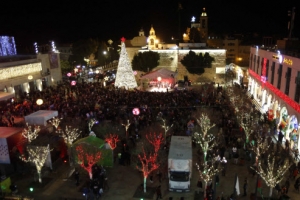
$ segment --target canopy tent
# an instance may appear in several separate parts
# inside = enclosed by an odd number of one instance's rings
[[[10,99],[10,98],[14,98],[15,97],[15,93],[1,92],[0,93],[0,101],[4,101]]]
[[[141,79],[157,80],[158,77],[161,77],[161,79],[174,79],[177,73],[173,71],[166,69],[162,68],[154,71],[152,71],[142,76]]]
[[[46,126],[47,124],[47,120],[52,119],[54,117],[58,116],[58,111],[46,110],[40,110],[38,111],[33,113],[29,115],[25,116],[25,122],[29,124],[30,125],[41,125]]]
[[[18,146],[21,142],[22,138],[22,133],[23,129],[22,128],[8,127],[0,127],[0,163],[10,164],[11,161],[9,152],[13,152],[14,150],[12,149],[16,147],[20,150]]]
[[[102,154],[102,159],[97,163],[106,167],[112,167],[113,165],[113,153],[108,144],[104,142],[105,141],[95,136],[90,135],[90,136],[77,140],[72,146],[72,152],[75,153],[76,151],[76,147],[81,144],[86,144],[90,145],[95,148],[100,150]],[[77,156],[73,154],[74,159],[77,159]]]

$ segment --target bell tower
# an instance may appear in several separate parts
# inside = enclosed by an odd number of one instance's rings
[[[149,32],[149,36],[147,41],[148,43],[148,49],[157,49],[157,44],[158,46],[157,42],[158,44],[157,39],[155,33],[155,31],[153,27],[153,25],[151,25],[151,28]]]
[[[139,36],[145,36],[144,33],[144,31],[142,27],[139,32]]]
[[[200,26],[201,40],[206,42],[207,41],[208,31],[208,19],[207,14],[205,8],[203,8],[203,12],[201,13],[200,20]]]

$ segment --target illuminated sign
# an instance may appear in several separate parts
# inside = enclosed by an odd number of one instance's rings
[[[284,58],[283,61],[283,63],[286,63],[288,65],[293,65],[293,61],[290,59]]]
[[[273,55],[272,58],[278,60],[279,60],[280,63],[282,63],[282,59],[283,61],[282,56],[283,55],[278,54],[277,55]]]

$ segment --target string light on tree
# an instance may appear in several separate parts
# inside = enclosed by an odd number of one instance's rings
[[[92,127],[95,126],[93,125],[97,123],[97,120],[93,118],[91,119],[90,119],[88,124],[89,130],[90,133],[92,129]]]
[[[48,121],[57,129],[61,121],[62,120],[58,117],[54,117],[50,120]]]
[[[200,177],[204,182],[205,183],[204,188],[204,198],[206,198],[206,189],[207,185],[213,178],[216,174],[220,172],[220,170],[214,160],[208,164],[209,163],[205,162],[204,163],[200,165],[197,162],[196,165],[198,172],[199,170],[199,175]]]
[[[120,56],[118,64],[117,72],[115,82],[115,87],[119,88],[123,87],[126,89],[133,89],[137,87],[137,83],[134,75],[133,72],[130,60],[126,51],[125,42],[125,37],[121,38],[121,49]]]
[[[258,136],[256,139],[256,143],[255,144],[251,143],[250,144],[251,148],[256,155],[256,164],[258,164],[258,161],[262,154],[263,154],[269,149],[270,145],[269,146],[267,140],[262,138],[263,137]],[[276,144],[275,146],[277,146]]]
[[[33,142],[31,141],[37,138],[38,134],[40,131],[40,127],[38,126],[28,126],[28,123],[26,123],[27,128],[24,128],[23,132],[22,130],[22,136],[26,138],[27,138],[29,144],[30,143]]]
[[[213,148],[216,144],[214,141],[213,143],[213,141],[215,137],[213,134],[207,132],[211,129],[211,128],[215,126],[215,124],[211,124],[210,119],[209,119],[207,114],[203,114],[203,112],[200,117],[200,118],[197,119],[197,122],[200,127],[200,133],[196,132],[193,134],[193,138],[195,141],[195,142],[199,144],[204,154],[204,162],[206,162],[206,160],[207,152]]]
[[[92,168],[93,166],[101,160],[102,153],[98,150],[93,147],[91,147],[88,145],[81,144],[77,146],[76,145],[77,159],[78,159],[77,162],[83,169],[87,171],[91,180],[93,179]]]
[[[162,121],[162,125],[161,125],[164,130],[164,137],[166,140],[166,135],[167,133],[173,125],[173,124],[170,126],[166,125],[166,119],[162,117],[162,114],[159,114],[157,118]]]
[[[49,153],[49,149],[48,147],[38,146],[28,146],[27,149],[29,157],[27,159],[23,157],[20,158],[25,162],[30,162],[34,164],[36,168],[38,175],[40,184],[41,182],[42,184],[42,178],[41,171],[44,164],[47,158]]]
[[[280,166],[279,164],[279,167],[277,162],[275,166],[275,157],[271,157],[269,154],[267,164],[265,167],[262,163],[262,161],[261,159],[258,163],[258,167],[259,168],[255,169],[252,167],[250,168],[254,169],[261,177],[270,188],[269,197],[273,196],[272,195],[273,188],[279,183],[280,183],[285,176],[284,176],[287,171],[292,164],[291,162],[290,164],[288,159],[286,159],[283,164],[283,165]]]
[[[127,120],[125,125],[123,122],[122,125],[123,126],[125,127],[126,134],[126,137],[128,137],[128,130],[131,124],[129,120]]]
[[[151,172],[157,169],[158,169],[159,165],[157,162],[157,154],[153,153],[148,155],[146,154],[144,149],[143,147],[142,153],[138,155],[138,158],[140,162],[141,166],[136,166],[138,170],[142,171],[143,172],[143,176],[144,182],[143,180],[144,193],[146,193],[146,182],[147,178]]]
[[[108,134],[110,135],[106,136],[105,140],[109,145],[112,150],[113,150],[115,149],[117,145],[116,146],[117,142],[118,142],[120,141],[118,137],[118,135],[114,134]]]
[[[164,139],[164,137],[163,139],[161,132],[160,134],[152,133],[154,134],[148,133],[150,134],[146,134],[146,137],[150,144],[152,144],[154,148],[154,153],[157,154],[159,149],[160,149],[162,142],[163,144]]]
[[[70,126],[66,126],[65,131],[62,131],[62,136],[66,144],[70,147],[73,143],[80,135],[81,131],[80,132],[78,128],[73,128]]]
[[[246,143],[249,143],[249,137],[251,136],[252,132],[252,122],[250,118],[251,117],[249,113],[246,113],[242,110],[241,110],[238,115],[239,115],[239,121],[240,125],[244,131],[246,138]]]

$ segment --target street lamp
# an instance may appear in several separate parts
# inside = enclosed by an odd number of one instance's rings
[[[110,58],[109,62],[111,63],[112,62],[111,57],[112,53],[111,49],[113,49],[112,45],[113,41],[110,39],[107,41],[109,45],[108,49]]]
[[[105,60],[105,64],[104,66],[106,69],[106,59],[107,51],[103,51],[103,54],[105,58],[104,62]]]
[[[43,100],[41,99],[37,99],[36,103],[39,107],[40,109],[40,107],[43,103]]]

